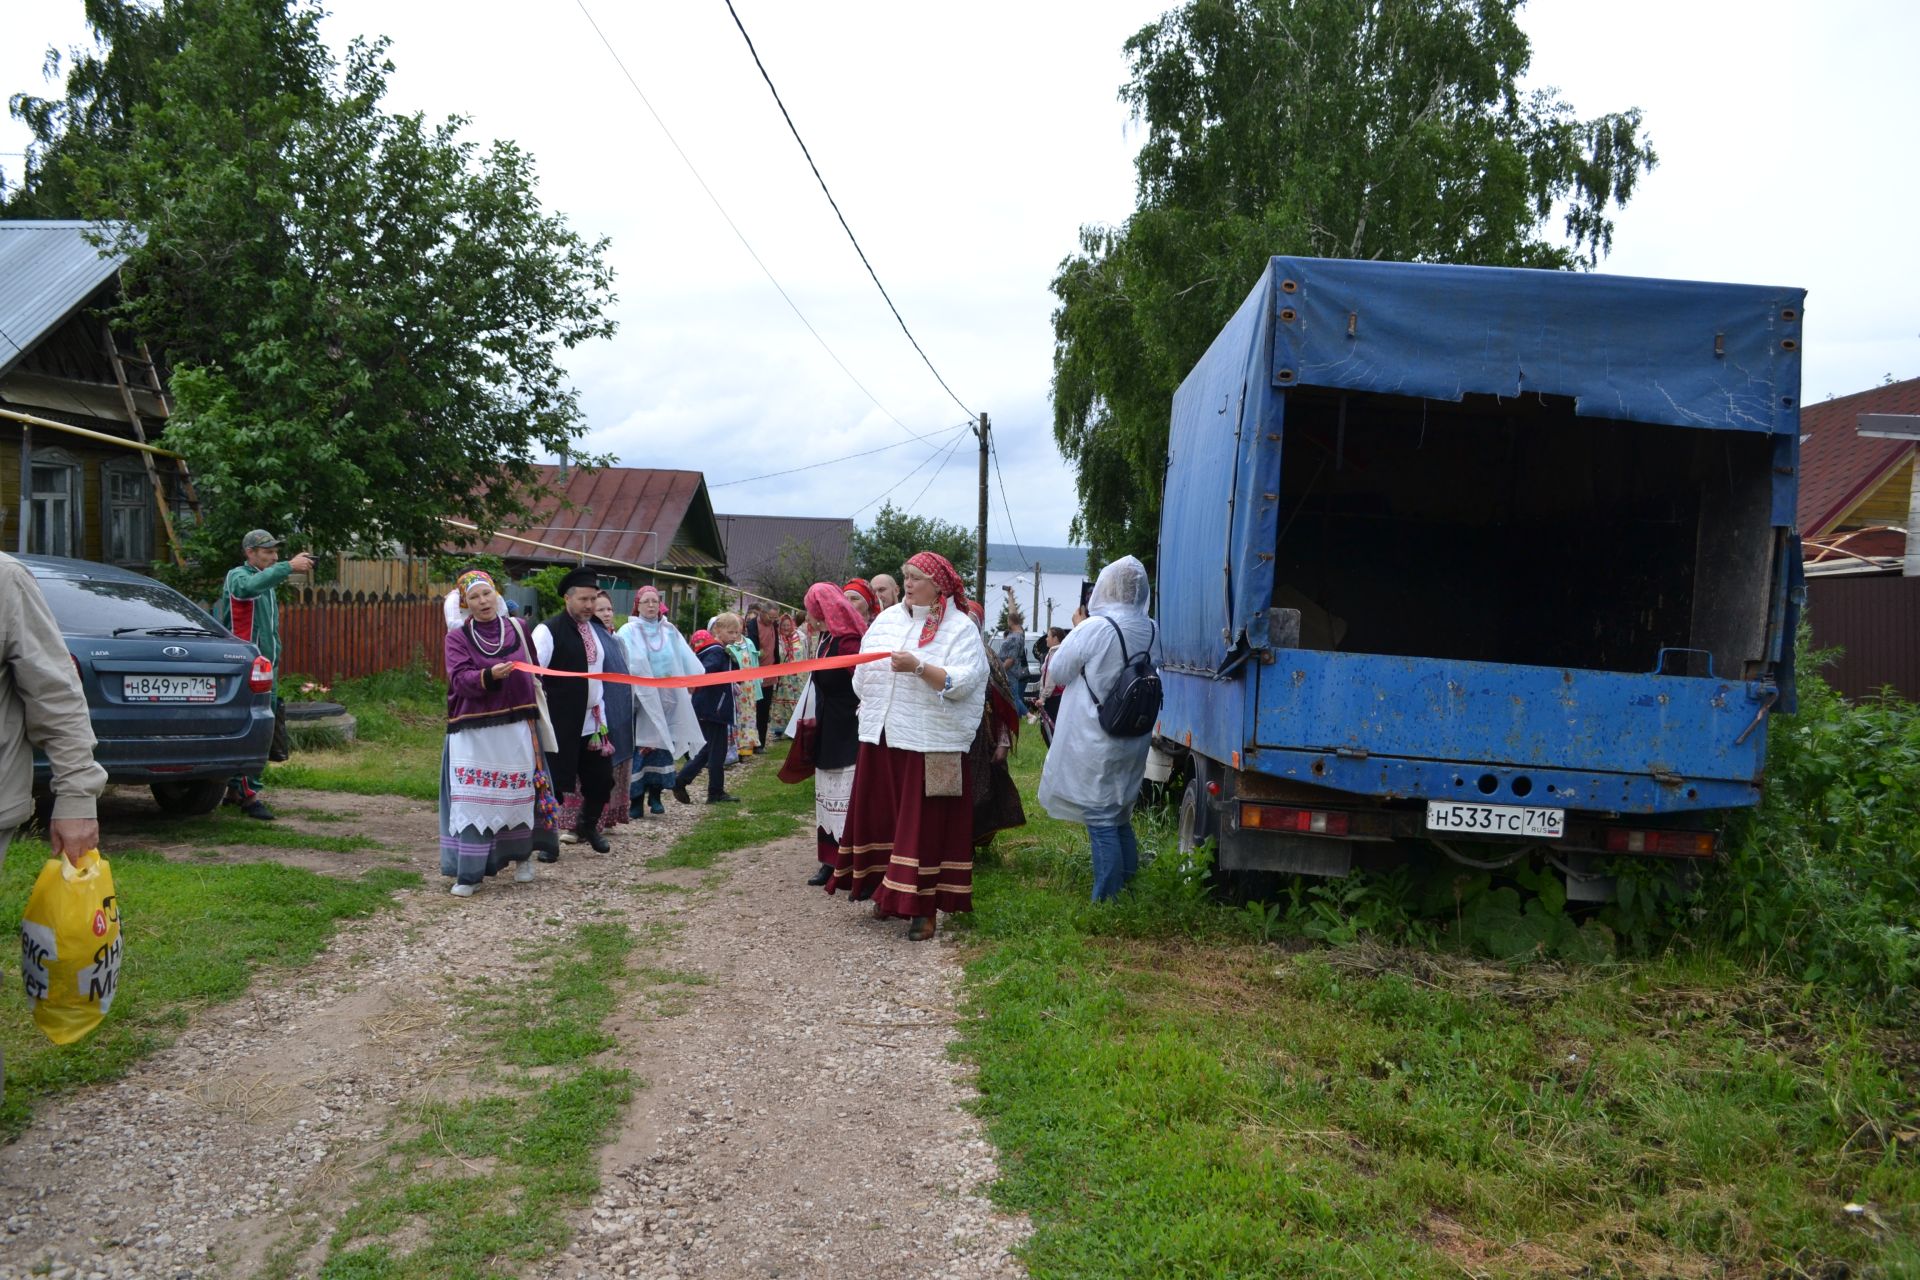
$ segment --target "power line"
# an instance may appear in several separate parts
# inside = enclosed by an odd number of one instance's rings
[[[735,222],[669,129],[588,9],[584,0],[576,0],[576,4],[619,69],[669,142],[726,223],[796,316],[835,363],[880,411],[911,437],[924,441],[930,438],[914,431],[883,405],[841,359],[801,310]]]
[[[884,499],[921,469],[941,455],[942,451],[937,449],[934,453],[930,454],[878,495],[850,513],[850,519]],[[946,451],[948,457],[967,436],[957,435],[953,443]]]
[[[798,131],[731,0],[725,0],[730,13],[786,123],[862,263],[910,343],[947,394],[968,416],[977,416],[951,389],[911,332],[864,252],[826,183],[807,146]]]
[[[1023,547],[1018,539],[1004,485],[1004,478],[1000,468],[998,456],[997,443],[990,436],[989,443],[989,451],[992,458],[996,478],[998,482],[1003,510],[1006,516],[1010,533],[1024,563],[1028,559]]]
[[[709,482],[707,486],[709,490],[763,480],[797,473],[898,448],[910,442],[902,439],[883,446],[784,470],[715,483]],[[950,431],[962,431],[971,424],[963,423],[944,431],[933,433],[921,439],[940,440]]]
[[[937,480],[947,464],[956,454],[959,446],[963,441],[965,437],[955,438],[942,460],[927,483],[905,509],[907,513],[911,513]]]

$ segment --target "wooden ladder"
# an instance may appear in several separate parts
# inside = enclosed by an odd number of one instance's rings
[[[137,356],[122,354],[109,323],[103,320],[101,326],[105,352],[109,359],[127,419],[139,444],[150,444],[126,371],[129,364],[139,367],[144,372],[144,388],[152,394],[159,409],[161,432],[171,412],[169,401],[147,344],[140,341]],[[184,567],[186,558],[153,452],[140,450],[175,565]],[[184,458],[178,458],[177,464],[182,491],[196,520],[201,513],[188,464]]]

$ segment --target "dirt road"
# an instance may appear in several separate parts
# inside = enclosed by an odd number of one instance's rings
[[[274,800],[295,826],[302,808],[351,816],[310,827],[322,834],[367,833],[389,848],[352,854],[235,851],[345,874],[403,858],[428,878],[390,914],[346,925],[321,960],[299,971],[258,978],[247,997],[198,1015],[175,1043],[115,1084],[47,1106],[0,1163],[0,1277],[238,1277],[254,1275],[274,1249],[311,1237],[294,1273],[313,1275],[364,1166],[383,1155],[388,1124],[412,1102],[457,1093],[472,1064],[457,1028],[459,983],[520,981],[514,944],[566,937],[579,923],[617,919],[636,929],[672,927],[648,962],[698,976],[668,1009],[636,990],[627,995],[612,1024],[621,1046],[609,1055],[645,1081],[602,1159],[602,1193],[577,1219],[574,1244],[533,1271],[540,1276],[1019,1276],[1009,1252],[1027,1228],[981,1198],[995,1171],[992,1153],[968,1113],[964,1070],[948,1058],[956,968],[949,944],[908,945],[901,929],[800,884],[811,869],[811,836],[724,854],[715,870],[647,872],[642,866],[700,813],[669,804],[668,817],[619,828],[604,858],[573,845],[532,884],[490,883],[470,900],[452,899],[438,875],[432,811],[405,801],[279,792]]]

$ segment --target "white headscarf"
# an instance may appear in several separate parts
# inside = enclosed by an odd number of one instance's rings
[[[457,586],[447,596],[443,604],[444,617],[449,631],[459,628],[469,620],[470,615],[463,602],[460,591]]]
[[[1088,613],[1095,616],[1111,616],[1118,620],[1134,617],[1147,618],[1150,601],[1148,578],[1143,564],[1135,557],[1128,555],[1112,562],[1103,568],[1089,597]]]

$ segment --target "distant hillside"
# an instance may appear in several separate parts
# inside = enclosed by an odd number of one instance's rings
[[[1032,546],[1017,547],[1009,543],[991,542],[987,543],[989,571],[1016,572],[1031,569],[1036,560],[1041,564],[1044,572],[1050,575],[1057,573],[1078,576],[1086,573],[1088,551],[1084,548]]]

